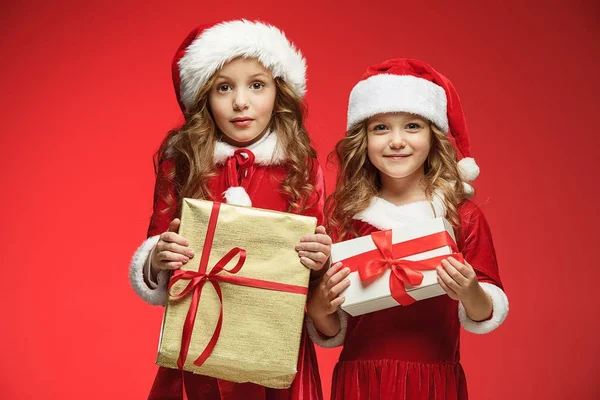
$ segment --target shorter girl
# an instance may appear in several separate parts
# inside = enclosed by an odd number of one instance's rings
[[[335,146],[340,168],[335,193],[327,200],[331,216],[331,230],[334,241],[364,236],[378,230],[397,229],[431,218],[444,217],[452,223],[457,237],[457,244],[465,259],[464,264],[449,256],[437,269],[438,282],[448,295],[419,301],[409,306],[399,306],[352,318],[339,309],[345,298],[339,294],[349,285],[349,270],[339,263],[333,265],[309,295],[308,311],[310,318],[307,325],[314,341],[326,347],[345,345],[333,375],[332,399],[357,399],[468,399],[464,373],[459,361],[460,326],[474,333],[487,333],[498,327],[504,320],[508,311],[508,301],[503,291],[489,227],[481,210],[466,198],[473,190],[466,182],[477,178],[479,169],[472,158],[465,121],[457,93],[449,80],[420,60],[394,59],[369,68],[361,81],[353,88],[349,102],[347,135]]]

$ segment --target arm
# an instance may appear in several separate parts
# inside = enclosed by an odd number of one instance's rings
[[[148,239],[143,242],[135,252],[131,262],[129,274],[131,284],[135,292],[145,301],[153,305],[164,305],[167,297],[167,286],[169,278],[169,271],[165,270],[151,274],[152,268],[151,255],[160,238],[160,234],[168,230],[169,225],[174,216],[175,209],[170,209],[166,199],[171,196],[174,200],[176,195],[174,185],[168,178],[169,174],[173,167],[173,163],[165,162],[159,166],[156,178],[154,193],[153,213],[151,219],[148,231]]]
[[[480,209],[471,202],[466,202],[460,209],[462,220],[461,232],[463,240],[459,242],[459,248],[462,252],[466,261],[463,265],[452,259],[442,263],[442,274],[438,269],[438,275],[448,281],[444,290],[454,292],[454,294],[449,293],[450,297],[459,300],[459,318],[462,325],[468,331],[481,334],[490,332],[497,328],[504,322],[509,310],[509,304],[500,279],[498,267],[490,229],[484,216]],[[458,283],[458,287],[452,288],[453,282]]]
[[[317,283],[312,285],[309,292],[309,296],[307,304],[307,328],[309,335],[314,342],[324,347],[334,347],[342,344],[344,339],[347,322],[347,315],[339,308],[345,299],[341,294],[349,285],[349,281],[346,279],[350,271],[340,263],[336,263],[329,269]]]

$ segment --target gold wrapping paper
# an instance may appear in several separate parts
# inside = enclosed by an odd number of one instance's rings
[[[213,352],[200,368],[193,363],[202,352],[211,338],[218,320],[220,303],[215,290],[208,281],[203,287],[184,370],[234,382],[251,382],[274,388],[288,388],[296,375],[299,347],[304,317],[305,295],[237,285],[223,282],[219,282],[223,295],[223,323],[220,336]],[[232,248],[239,247],[247,251],[246,263],[236,275],[246,277],[307,287],[309,280],[310,271],[300,263],[295,246],[303,235],[315,233],[316,218],[286,213],[221,204],[209,261],[207,272]],[[169,368],[176,368],[181,346],[183,325],[191,302],[191,293],[183,299],[174,299],[169,296],[163,321],[157,364]],[[213,202],[184,198],[179,233],[189,241],[196,255],[181,269],[198,271]],[[187,284],[188,280],[181,280],[173,286],[172,293],[179,293]],[[238,261],[236,256],[225,268],[230,269]]]

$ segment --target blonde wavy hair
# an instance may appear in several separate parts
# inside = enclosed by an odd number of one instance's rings
[[[174,184],[177,199],[169,193],[164,193],[165,201],[168,206],[165,212],[172,212],[174,207],[176,217],[180,214],[181,201],[184,197],[213,200],[208,185],[209,179],[217,174],[213,160],[214,149],[220,133],[213,119],[208,100],[208,95],[216,80],[216,72],[198,93],[194,106],[185,113],[185,123],[178,129],[170,131],[162,143],[154,158],[154,167],[157,174],[161,164],[166,161],[173,161],[174,167],[165,179]],[[304,124],[304,117],[306,113],[306,107],[301,97],[283,79],[275,78],[276,92],[274,108],[268,128],[277,133],[279,147],[286,156],[285,165],[287,173],[281,185],[281,192],[287,197],[289,205],[287,211],[299,213],[315,204],[318,200],[311,196],[314,186],[311,181],[315,174],[313,162],[316,157],[316,152],[312,146]]]
[[[329,229],[338,240],[342,240],[349,235],[353,236],[357,235],[352,223],[354,216],[368,207],[373,197],[378,195],[381,188],[381,182],[379,172],[369,159],[367,152],[367,120],[354,124],[346,133],[346,136],[337,143],[333,152],[329,155],[328,160],[338,164],[338,170],[335,192],[329,196],[326,202],[326,215],[330,215],[330,224]],[[459,204],[466,197],[457,166],[456,155],[454,148],[446,134],[430,122],[430,127],[432,131],[430,151],[425,162],[425,174],[423,182],[427,198],[431,201],[435,191],[439,190],[442,195],[447,212],[447,218],[455,228],[460,228],[460,217],[457,210]]]

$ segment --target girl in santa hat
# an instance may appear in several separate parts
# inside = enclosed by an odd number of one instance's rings
[[[437,269],[437,280],[448,296],[440,296],[351,318],[339,308],[344,300],[342,292],[348,285],[349,270],[340,263],[333,265],[309,294],[307,322],[312,339],[324,347],[344,346],[334,372],[332,387],[332,399],[422,399],[467,400],[467,390],[464,373],[459,361],[459,340],[460,326],[474,333],[486,333],[498,328],[508,313],[508,301],[502,287],[490,230],[482,211],[468,198],[474,190],[467,182],[477,178],[479,169],[471,157],[467,130],[459,98],[451,82],[424,62],[407,59],[392,59],[369,68],[362,79],[352,90],[349,101],[347,133],[337,144],[335,152],[340,166],[335,193],[328,198],[327,209],[332,209],[330,227],[334,241],[364,236],[380,230],[396,229],[428,219],[444,217],[451,222],[457,235],[457,245],[465,260],[464,264],[449,256]]]
[[[154,196],[154,208],[148,231],[148,238],[135,253],[130,267],[130,279],[137,294],[150,304],[165,305],[170,271],[177,269],[194,257],[185,238],[177,234],[182,198],[205,199],[317,217],[319,225],[323,222],[324,186],[322,172],[303,123],[306,64],[302,55],[278,28],[261,23],[238,20],[194,29],[179,47],[172,64],[173,80],[178,101],[186,119],[183,126],[170,132],[162,143],[156,157],[156,182]],[[159,368],[148,399],[183,399],[183,386],[189,399],[322,399],[318,369],[313,344],[303,333],[296,377],[290,389],[275,390],[249,383],[237,384],[173,369]],[[321,225],[315,234],[304,238],[297,247],[302,263],[316,272],[322,269],[330,253],[331,242]]]

